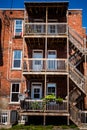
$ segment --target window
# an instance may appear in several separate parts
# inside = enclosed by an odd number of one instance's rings
[[[22,55],[22,51],[20,50],[17,50],[13,51],[13,67],[14,69],[18,69],[21,68],[21,63]]]
[[[47,86],[47,95],[53,94],[56,95],[56,84],[54,83],[48,83]]]
[[[0,118],[0,123],[6,125],[7,123],[8,116],[7,112],[2,112]]]
[[[57,33],[57,26],[55,25],[49,25],[48,28],[48,33],[54,33],[52,34]]]
[[[23,20],[15,20],[14,32],[15,36],[22,36],[22,32],[24,32],[22,30]]]
[[[19,95],[20,85],[19,83],[12,83],[11,88],[11,102],[19,102],[18,95]]]
[[[43,33],[43,25],[35,25],[34,28],[37,34],[38,33]]]

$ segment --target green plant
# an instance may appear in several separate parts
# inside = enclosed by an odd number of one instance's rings
[[[51,95],[46,95],[45,97],[45,101],[49,102],[54,101],[56,100],[56,96],[53,94],[49,94]]]
[[[40,104],[38,102],[34,102],[31,104],[31,108],[34,110],[40,109]]]
[[[63,98],[59,97],[57,98],[56,99],[57,104],[58,103],[62,103],[63,102]]]

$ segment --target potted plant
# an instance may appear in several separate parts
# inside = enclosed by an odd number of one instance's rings
[[[59,104],[63,103],[63,98],[59,97],[57,98],[56,99],[56,103],[61,103]]]
[[[51,95],[46,95],[45,100],[47,102],[55,102],[56,98],[57,97],[53,94],[49,94]]]

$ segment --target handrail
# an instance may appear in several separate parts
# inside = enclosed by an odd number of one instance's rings
[[[32,23],[25,23],[24,28],[25,32],[24,30],[25,35],[38,34],[46,34],[46,26],[47,28],[47,34],[49,35],[53,34],[51,35],[55,34],[53,35],[62,34],[68,34],[67,27],[67,23],[46,23],[42,22],[44,23],[39,22],[36,22]]]
[[[72,105],[70,105],[70,116],[72,120],[73,120],[76,125],[84,127],[86,126],[87,129],[87,111],[84,111],[80,110],[76,107]]]
[[[51,111],[49,112],[54,111],[60,111],[58,112],[63,111],[61,112],[65,111],[63,112],[67,111],[67,100],[62,100],[64,101],[60,104],[55,102],[46,102],[42,100],[38,100],[28,99],[23,100],[25,101],[21,101],[21,109],[25,109],[29,111],[39,111],[46,112]]]
[[[82,36],[69,26],[68,27],[69,31],[71,31],[76,35],[74,36],[80,37],[78,38],[82,41],[84,41],[84,38]]]
[[[85,89],[85,79],[83,75],[75,68],[73,67],[69,64],[69,76],[72,80],[80,89],[84,94],[86,94]]]
[[[85,47],[84,42],[84,38],[80,36],[77,32],[70,27],[68,27],[69,33],[69,38],[74,45],[82,52],[84,51],[84,45]]]
[[[76,68],[75,66],[74,66],[69,62],[70,69],[71,67],[72,69],[75,73],[77,73],[78,76],[80,76],[78,77],[82,79],[82,77],[84,81],[85,79],[85,78],[83,74],[77,69]]]
[[[74,123],[78,126],[82,125],[81,124],[81,111],[77,108],[74,106],[70,105],[70,119],[73,120]]]
[[[67,71],[67,59],[58,59],[44,58],[33,58],[27,59],[29,58],[24,58],[23,63],[23,71],[29,71],[27,72],[32,71]]]

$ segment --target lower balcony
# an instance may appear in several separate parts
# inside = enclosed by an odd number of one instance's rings
[[[67,100],[63,100],[63,102],[62,103],[52,102],[46,102],[42,100],[32,100],[26,99],[22,101],[21,102],[21,110],[24,111],[36,113],[35,112],[50,113],[66,113],[68,110]]]
[[[44,59],[39,58],[35,58],[37,59],[33,58],[27,59],[27,58],[23,60],[23,73],[30,72],[28,73],[33,72],[66,72],[67,70],[67,59],[50,59],[42,58]]]

